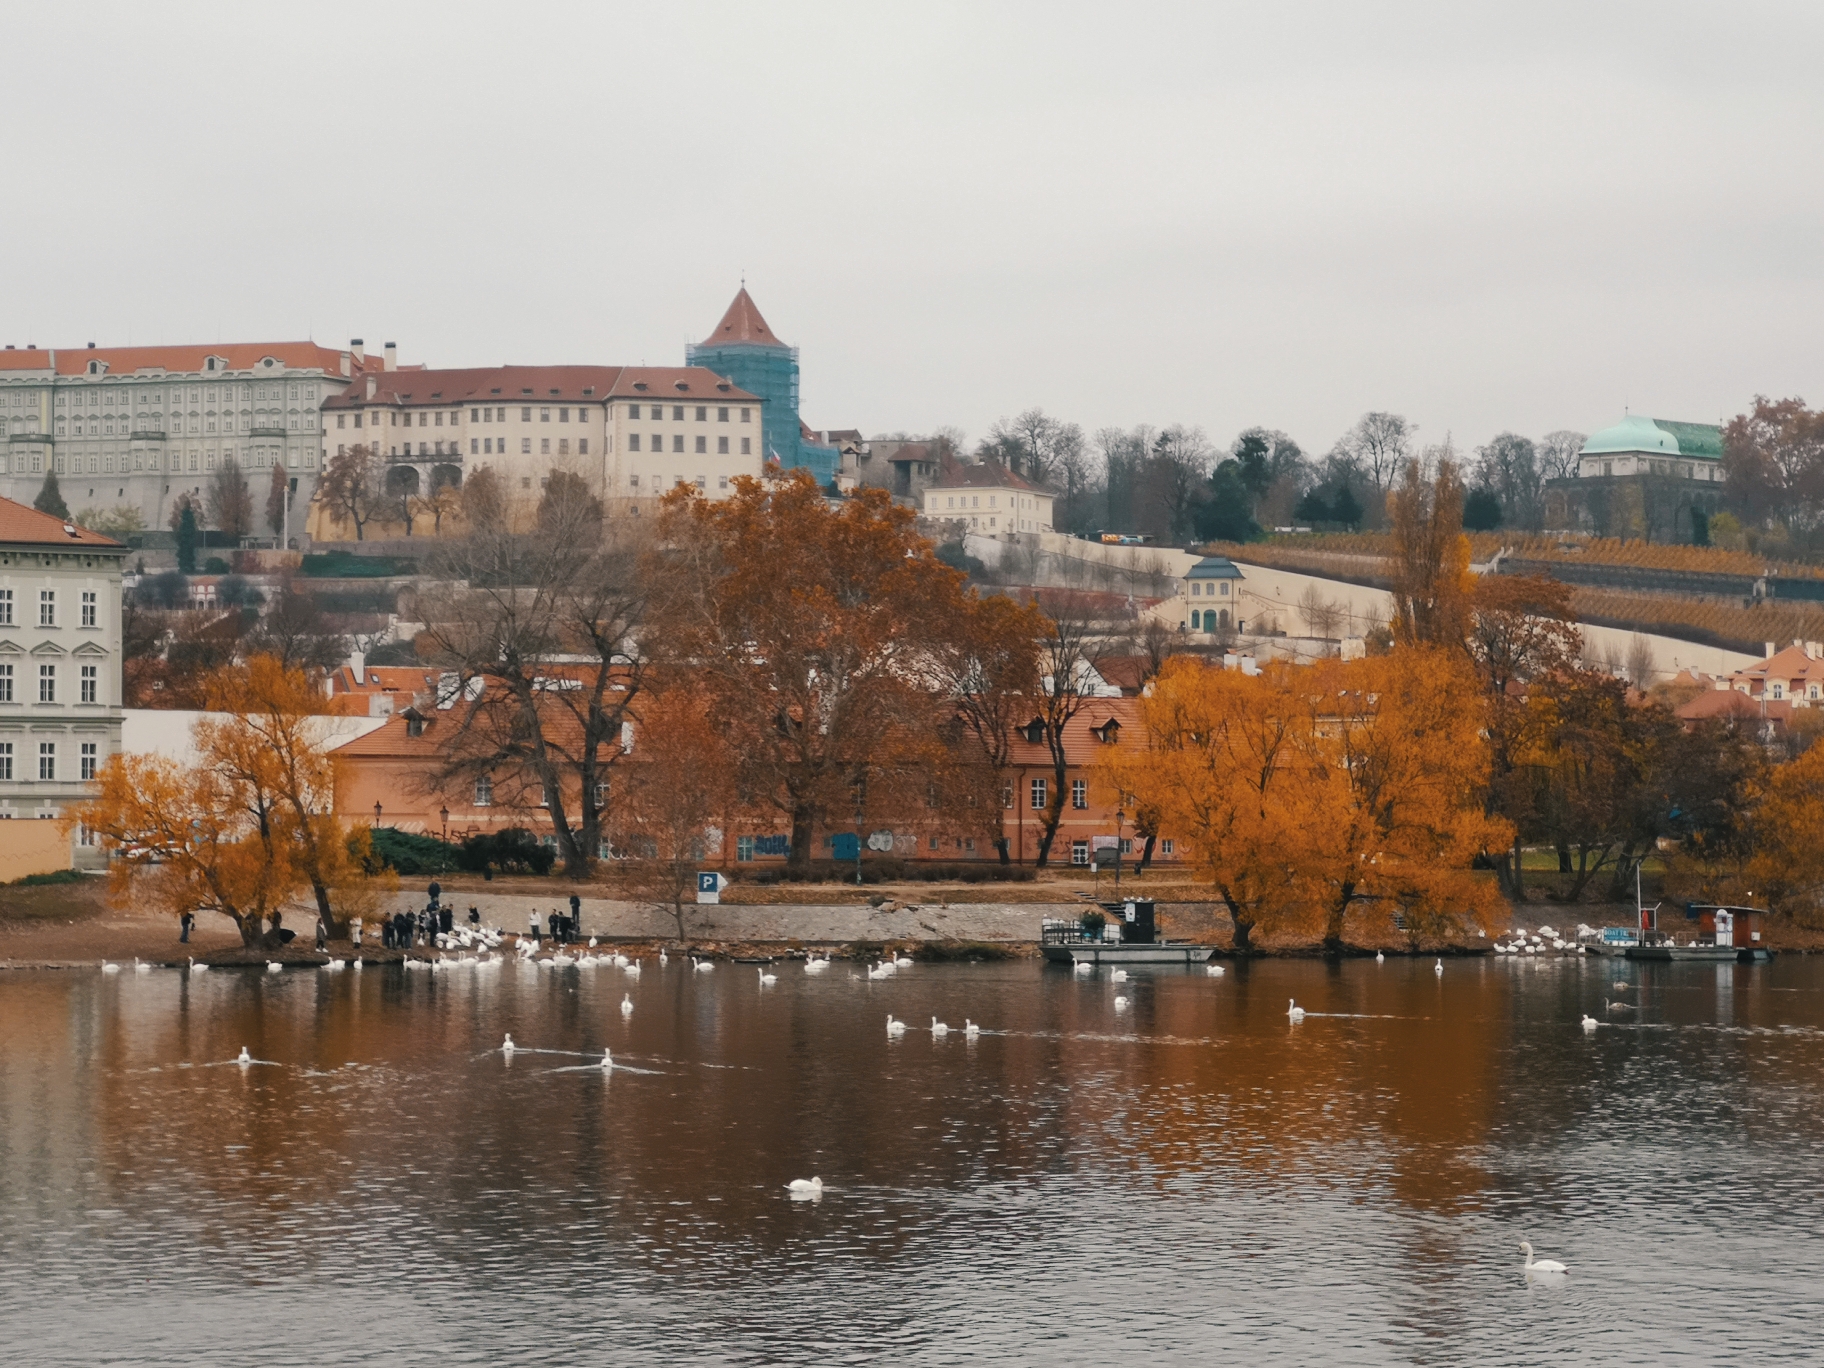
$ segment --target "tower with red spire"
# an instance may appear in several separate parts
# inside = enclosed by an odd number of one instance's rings
[[[763,460],[784,469],[809,468],[821,485],[834,479],[840,454],[834,449],[804,442],[799,410],[799,358],[797,349],[782,342],[770,329],[743,284],[714,331],[702,343],[686,346],[686,365],[705,367],[763,400]]]

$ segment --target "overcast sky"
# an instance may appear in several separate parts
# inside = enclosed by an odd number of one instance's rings
[[[801,348],[805,420],[872,433],[953,424],[978,437],[996,417],[1035,405],[1094,428],[1143,422],[1200,424],[1221,444],[1252,423],[1282,428],[1319,453],[1365,409],[1405,412],[1428,441],[1606,426],[1624,410],[1709,422],[1740,411],[1757,391],[1824,401],[1824,7],[1815,3],[1058,5],[796,5],[58,5],[8,7],[0,35],[9,121],[0,342],[62,346],[289,339],[397,341],[407,362],[673,364],[716,323],[743,276],[776,333]]]

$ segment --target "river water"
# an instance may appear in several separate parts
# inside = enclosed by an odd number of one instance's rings
[[[918,966],[880,983],[839,962],[820,976],[783,964],[769,987],[751,966],[533,969],[16,973],[0,976],[0,1340],[7,1362],[157,1364],[1100,1363],[1577,1364],[1818,1362],[1824,1295],[1824,961],[1791,957],[1758,967],[1640,966],[1599,959],[1308,962],[1084,978],[1029,962]],[[1572,1271],[1544,1281],[1522,1273],[1521,1239]],[[785,1184],[817,1174],[821,1200],[794,1201]],[[1602,1012],[1605,996],[1639,1003],[1624,1020]]]

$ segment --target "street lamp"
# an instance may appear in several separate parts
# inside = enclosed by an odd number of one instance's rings
[[[447,843],[448,838],[449,810],[446,804],[441,808],[440,813],[442,824],[442,839]]]
[[[1117,814],[1117,825],[1115,855],[1115,894],[1117,902],[1120,897],[1121,865],[1121,834],[1124,822],[1124,808],[1118,803]]]
[[[377,799],[374,805],[374,817],[373,826],[377,830],[382,814],[382,803]]]

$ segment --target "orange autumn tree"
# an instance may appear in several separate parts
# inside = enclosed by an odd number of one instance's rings
[[[231,917],[248,945],[260,942],[286,899],[308,888],[328,939],[345,939],[350,913],[368,913],[387,882],[366,875],[369,836],[365,827],[344,825],[334,814],[335,776],[316,690],[305,673],[262,655],[215,673],[205,684],[211,710],[192,730],[198,758],[190,767],[156,756],[116,756],[100,772],[98,794],[75,812],[115,853],[116,896],[154,903],[174,913],[210,909]]]
[[[1474,581],[1470,571],[1470,544],[1462,529],[1464,491],[1456,465],[1447,452],[1438,461],[1435,478],[1427,482],[1418,460],[1407,461],[1400,484],[1388,492],[1387,505],[1392,547],[1393,632],[1397,640],[1407,644],[1458,646],[1463,642],[1470,624],[1470,604]]]
[[[1774,769],[1753,820],[1754,851],[1744,872],[1749,885],[1769,900],[1770,906],[1806,924],[1818,925],[1824,910],[1824,831],[1824,745],[1814,745],[1799,758]]]
[[[708,699],[690,688],[674,687],[647,698],[635,727],[633,753],[616,768],[615,790],[609,802],[611,843],[617,857],[625,861],[625,881],[674,915],[680,940],[686,937],[685,900],[694,894],[696,872],[714,855],[735,802],[734,760],[723,737],[711,721]]]
[[[1482,736],[1483,707],[1475,673],[1460,651],[1402,647],[1387,657],[1323,662],[1289,681],[1301,691],[1312,720],[1297,733],[1312,763],[1300,776],[1316,813],[1315,838],[1299,864],[1298,877],[1322,909],[1324,947],[1333,954],[1342,951],[1347,915],[1358,906],[1373,910],[1384,927],[1398,909],[1410,934],[1451,932],[1472,925],[1488,931],[1504,908],[1492,881],[1470,868],[1478,854],[1511,840],[1511,826],[1485,813],[1489,758]]]
[[[738,478],[730,497],[710,502],[686,487],[667,496],[652,576],[659,605],[648,648],[689,672],[736,761],[734,777],[756,808],[771,809],[791,830],[788,867],[800,874],[810,865],[814,830],[914,811],[932,795],[953,792],[952,710],[937,683],[930,649],[964,610],[964,575],[943,564],[916,530],[914,514],[880,489],[863,489],[834,508],[808,473],[781,479]]]
[[[1211,884],[1232,918],[1234,949],[1249,952],[1256,932],[1283,929],[1310,915],[1313,903],[1298,874],[1319,832],[1323,815],[1313,804],[1309,778],[1312,718],[1282,663],[1269,664],[1257,677],[1180,657],[1168,662],[1139,708],[1148,745],[1102,762],[1097,779],[1131,806],[1155,809],[1163,829],[1177,834],[1195,871]]]
[[[206,763],[189,767],[159,755],[116,755],[97,773],[97,796],[74,810],[73,817],[91,828],[112,851],[111,892],[116,902],[152,907],[176,915],[192,911],[216,911],[234,922],[246,947],[261,944],[282,903],[304,886],[281,832],[276,807],[266,805]]]

